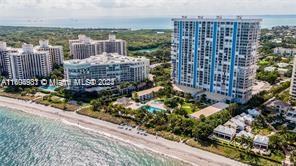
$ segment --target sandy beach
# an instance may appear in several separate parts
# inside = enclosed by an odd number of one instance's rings
[[[66,112],[62,110],[26,101],[3,97],[0,97],[0,106],[18,110],[22,111],[39,116],[64,122],[65,124],[72,125],[79,128],[88,130],[131,144],[137,147],[142,148],[183,161],[184,162],[193,165],[198,165],[202,166],[207,165],[219,166],[223,165],[228,166],[232,166],[246,165],[237,161],[218,155],[202,150],[195,148],[189,146],[183,143],[179,143],[167,140],[153,135],[147,134],[146,136],[138,134],[136,129],[127,130],[121,129],[119,125],[96,119],[81,115],[74,112]]]

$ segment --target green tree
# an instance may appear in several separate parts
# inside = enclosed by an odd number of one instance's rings
[[[101,106],[102,106],[102,102],[101,99],[94,99],[96,100],[92,100],[90,103],[92,106],[94,111],[99,111]]]

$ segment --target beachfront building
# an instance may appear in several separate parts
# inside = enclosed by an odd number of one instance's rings
[[[268,109],[277,113],[285,112],[291,109],[292,106],[291,105],[280,100],[273,100],[269,102],[266,105],[266,106]]]
[[[220,17],[214,18],[207,18],[201,17],[191,18],[183,17],[173,19],[174,27],[172,37],[172,66],[173,70],[172,75],[174,83],[183,86],[201,89],[207,92],[206,97],[214,100],[223,96],[222,100],[228,100],[241,103],[247,102],[252,96],[252,87],[255,81],[257,54],[258,41],[260,29],[260,19],[244,19],[240,17],[229,19]]]
[[[291,81],[290,90],[290,94],[293,99],[296,99],[296,59],[294,56],[293,64],[293,68]]]
[[[55,65],[62,65],[64,60],[63,47],[61,46],[55,46],[49,45],[49,40],[40,40],[39,42],[39,46],[36,46],[35,49],[41,51],[48,51],[50,55],[50,59],[52,63],[53,67]]]
[[[49,76],[49,75],[52,70],[52,64],[50,59],[50,55],[48,51],[41,51],[34,49],[32,44],[24,44],[23,43],[22,48],[13,50],[8,52],[6,57],[7,61],[6,65],[8,70],[9,78],[14,79],[29,79],[39,77],[45,77]]]
[[[235,136],[237,137],[241,137],[250,138],[254,138],[254,135],[250,132],[248,132],[244,130],[242,131],[241,131]]]
[[[7,69],[8,65],[7,65],[8,63],[8,57],[7,55],[10,49],[10,48],[7,47],[6,42],[4,42],[0,41],[0,75],[8,75],[8,67]]]
[[[91,56],[98,55],[104,53],[104,52],[109,53],[117,53],[120,55],[127,55],[127,51],[126,46],[127,46],[126,41],[120,39],[116,39],[116,37],[114,34],[110,34],[108,40],[92,40],[91,38],[84,35],[79,35],[77,40],[69,40],[70,52],[71,55],[73,59],[83,59],[88,58]]]
[[[255,118],[259,116],[261,114],[259,110],[255,109],[248,109],[247,112],[248,114]]]
[[[245,129],[246,127],[246,125],[244,119],[239,118],[239,114],[238,116],[232,118],[227,122],[230,122],[234,124],[235,124],[236,128],[235,127],[236,131],[241,131]],[[227,124],[226,122],[225,126]]]
[[[240,119],[242,119],[247,126],[248,124],[250,127],[255,119],[249,114],[244,113],[240,114]]]
[[[262,149],[268,149],[269,141],[269,137],[266,136],[256,135],[253,141],[253,145],[255,148]]]
[[[231,140],[235,137],[236,131],[235,129],[228,127],[220,125],[214,129],[214,135],[220,138],[226,139],[227,140]]]
[[[70,80],[81,80],[92,79],[104,81],[101,85],[99,83],[98,86],[103,86],[105,85],[109,87],[113,85],[112,80],[114,80],[114,85],[116,85],[125,82],[141,82],[148,78],[149,70],[149,63],[150,63],[149,59],[142,57],[134,58],[136,57],[131,57],[120,55],[116,53],[104,53],[99,55],[94,56],[84,59],[76,59],[64,61],[64,71],[65,79]],[[68,88],[75,90],[84,90],[89,86],[81,85],[77,85],[71,84]]]
[[[286,56],[288,57],[296,55],[296,48],[290,48],[276,47],[275,49],[274,47],[273,53],[279,55]]]
[[[141,101],[149,100],[153,98],[154,98],[154,93],[158,92],[159,90],[163,88],[164,87],[158,86],[156,87],[155,87],[141,91],[133,93],[133,98],[136,99],[140,100]]]

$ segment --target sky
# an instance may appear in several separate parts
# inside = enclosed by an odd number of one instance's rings
[[[75,19],[88,18],[113,17],[130,17],[134,18],[141,17],[172,17],[186,15],[186,16],[209,15],[291,15],[296,14],[296,0],[0,0],[0,19],[39,18],[51,19],[64,18],[71,18]]]

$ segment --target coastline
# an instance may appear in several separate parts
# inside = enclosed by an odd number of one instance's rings
[[[119,125],[85,116],[78,114],[74,112],[66,112],[62,110],[51,107],[16,99],[0,96],[0,106],[9,108],[14,109],[38,116],[61,121],[66,124],[103,135],[138,147],[144,149],[179,160],[185,163],[193,165],[233,165],[246,165],[239,162],[228,158],[186,145],[185,144],[171,141],[158,137],[157,138],[153,135],[147,134],[147,136],[139,135],[135,129],[131,131],[127,130],[119,129]]]

